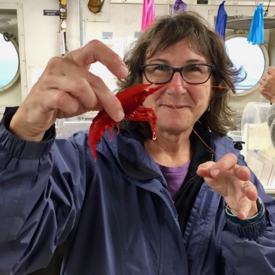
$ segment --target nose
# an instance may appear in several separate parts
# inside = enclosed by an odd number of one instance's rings
[[[186,84],[185,80],[183,79],[182,72],[179,70],[177,70],[173,72],[172,78],[170,83],[179,84]]]
[[[168,87],[167,92],[169,95],[178,96],[186,93],[186,86],[187,84],[182,77],[180,72],[178,71],[176,72],[175,72],[169,84],[173,84],[172,85]]]
[[[178,71],[174,71],[173,75],[171,79],[170,84],[172,84],[172,86],[170,86],[168,90],[171,92],[169,93],[185,93],[186,91],[185,87],[186,87],[187,84],[183,78],[182,74],[180,70],[176,70]]]

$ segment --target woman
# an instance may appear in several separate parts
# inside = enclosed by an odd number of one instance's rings
[[[8,110],[0,126],[1,188],[0,206],[1,210],[0,247],[2,263],[0,270],[3,274],[23,274],[47,265],[56,247],[66,241],[66,250],[61,274],[97,274],[101,275],[158,274],[172,275],[187,274],[273,274],[275,265],[274,200],[265,194],[262,186],[253,173],[249,171],[242,157],[234,147],[231,139],[226,136],[227,129],[232,127],[228,96],[238,72],[234,71],[220,39],[203,21],[196,13],[188,12],[160,18],[143,34],[125,60],[130,72],[127,77],[125,66],[109,48],[95,40],[81,49],[71,52],[63,58],[55,58],[50,61],[44,73],[18,110]],[[121,133],[114,136],[111,142],[108,130],[97,147],[97,161],[94,162],[88,142],[88,132],[79,132],[69,139],[54,139],[54,129],[51,125],[57,117],[67,117],[103,107],[116,122],[123,118],[123,110],[115,97],[109,92],[100,79],[87,71],[87,66],[96,61],[103,62],[118,78],[127,78],[121,82],[121,89],[139,83],[170,84],[145,99],[143,106],[154,109],[157,116],[157,139],[153,141],[151,131],[147,123],[121,121]]]
[[[270,66],[267,71],[261,79],[260,82],[260,87],[259,92],[268,100],[269,100],[271,105],[269,109],[268,118],[268,124],[270,128],[270,134],[271,140],[274,146],[275,146],[275,109],[274,105],[275,101],[275,68],[274,66]]]

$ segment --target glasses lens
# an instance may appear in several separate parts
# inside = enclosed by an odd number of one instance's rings
[[[188,65],[182,68],[182,74],[185,81],[191,84],[200,84],[205,82],[209,79],[211,72],[211,68],[209,65],[205,64],[191,64],[193,65]]]
[[[143,71],[146,78],[148,82],[158,84],[164,84],[170,82],[174,72],[181,72],[184,81],[190,84],[201,84],[207,81],[211,74],[211,65],[205,64],[192,64],[185,66],[181,68],[174,68],[170,66],[162,64],[152,64],[143,66]]]
[[[159,64],[153,65],[153,64],[151,65],[146,65],[144,68],[144,74],[147,80],[152,83],[160,84],[169,82],[171,77],[173,73],[173,69],[170,66],[166,65]]]

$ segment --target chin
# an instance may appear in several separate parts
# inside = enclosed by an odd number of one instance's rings
[[[174,123],[174,121],[172,126],[171,123],[172,125],[172,121],[170,124],[161,125],[159,128],[162,132],[164,131],[170,134],[177,135],[179,135],[183,133],[192,127],[185,125],[183,125],[181,121],[181,123]]]

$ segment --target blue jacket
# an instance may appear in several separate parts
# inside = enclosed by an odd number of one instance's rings
[[[118,134],[110,142],[110,135],[108,131],[97,147],[97,162],[94,162],[88,142],[88,132],[78,132],[68,140],[49,138],[41,142],[27,142],[12,136],[0,123],[0,275],[17,274],[25,274],[47,266],[57,246],[66,241],[67,252],[64,257],[61,274],[72,275],[216,275],[275,274],[275,207],[274,200],[265,194],[262,186],[252,172],[251,180],[258,188],[259,196],[264,202],[267,211],[262,219],[251,225],[242,226],[226,220],[224,210],[224,200],[203,182],[195,201],[183,235],[180,230],[176,210],[159,168],[138,140]],[[229,152],[236,154],[241,165],[246,165],[243,158],[233,146],[232,140],[228,137],[218,138],[212,135],[210,143],[215,152],[216,159]],[[138,173],[131,173],[133,167],[139,169]]]

